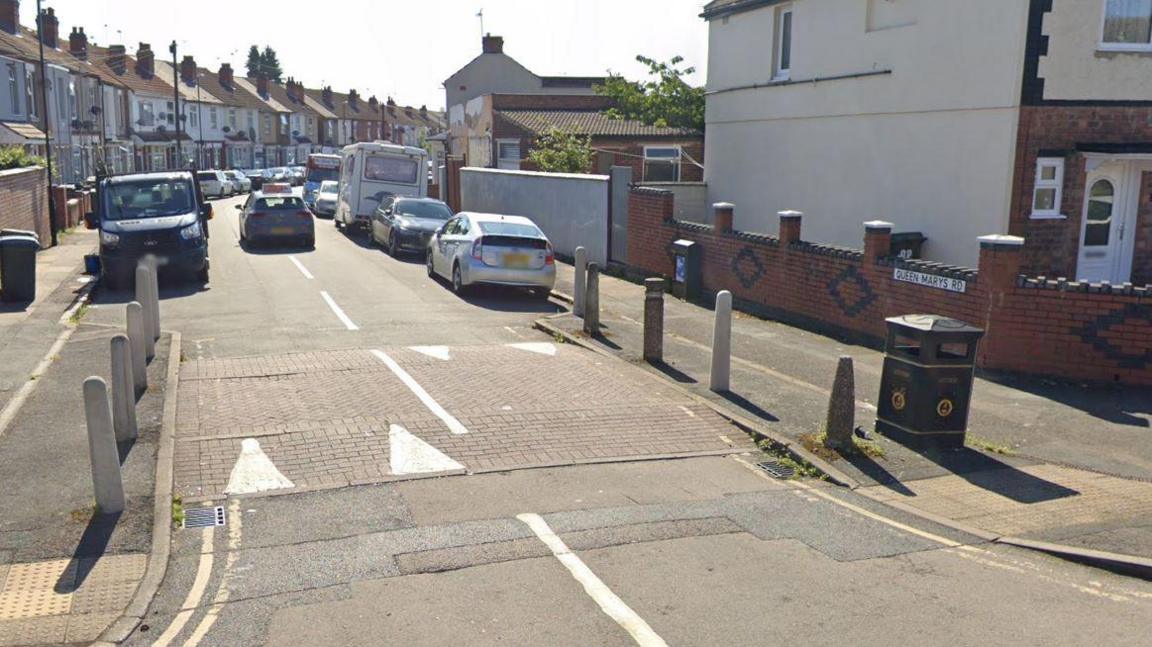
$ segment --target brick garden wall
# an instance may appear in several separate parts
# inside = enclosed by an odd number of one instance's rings
[[[1025,258],[1019,237],[982,238],[979,270],[919,261],[903,261],[890,256],[891,223],[870,223],[865,227],[863,251],[815,244],[801,240],[802,215],[783,212],[779,237],[730,230],[730,219],[716,213],[717,227],[675,220],[671,193],[637,186],[630,195],[629,266],[646,273],[671,277],[675,267],[669,244],[682,237],[699,243],[703,251],[703,282],[706,293],[729,289],[742,307],[791,324],[877,346],[885,336],[885,317],[926,313],[950,316],[984,327],[987,332],[978,360],[982,367],[1084,380],[1152,384],[1152,291],[1144,288],[1112,288],[1021,277]],[[963,293],[894,280],[897,268],[966,283]]]
[[[36,231],[43,246],[49,246],[50,234],[47,194],[47,175],[45,169],[34,168],[0,171],[0,229],[19,229]]]

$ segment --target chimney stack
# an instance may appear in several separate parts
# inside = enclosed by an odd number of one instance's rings
[[[504,39],[499,36],[487,35],[483,37],[482,44],[482,49],[484,54],[502,54],[503,52]]]
[[[41,24],[41,36],[43,44],[47,47],[55,49],[58,44],[59,21],[53,8],[43,10],[40,16]]]
[[[420,108],[419,112],[421,117],[425,119],[427,119],[428,115],[428,111],[426,105],[422,105]]]
[[[16,34],[19,30],[19,10],[20,4],[19,0],[0,0],[0,28],[11,34]]]
[[[154,76],[154,54],[149,43],[139,43],[137,54],[137,59],[136,66],[137,74],[144,78],[150,78]]]
[[[348,102],[350,106],[353,110],[358,110],[359,96],[357,90],[353,89],[348,93]]]
[[[332,107],[333,105],[333,92],[331,86],[327,86],[322,89],[322,97],[323,101],[327,106]]]
[[[76,28],[74,27],[70,36],[70,52],[76,59],[84,60],[88,60],[88,38],[83,28]]]
[[[263,97],[268,97],[269,80],[266,76],[262,74],[258,74],[256,78],[258,93]]]
[[[372,95],[369,100],[369,106],[373,111],[377,111],[379,105],[379,101],[375,95]]]
[[[107,65],[117,74],[122,76],[126,71],[126,47],[123,45],[111,45],[108,49]]]
[[[197,67],[193,56],[186,55],[181,62],[180,67],[180,77],[183,82],[188,85],[196,85],[197,77]]]
[[[218,74],[221,85],[228,90],[233,90],[234,74],[233,69],[229,63],[223,63],[220,68]]]

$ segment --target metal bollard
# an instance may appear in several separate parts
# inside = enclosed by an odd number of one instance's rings
[[[127,335],[116,335],[111,341],[111,357],[113,405],[113,415],[116,440],[122,442],[136,439],[138,435],[130,343]]]
[[[93,484],[96,503],[100,513],[109,514],[122,512],[125,508],[125,496],[119,459],[119,453],[113,428],[113,423],[108,401],[106,384],[102,378],[90,377],[84,382],[83,391],[88,434]]]
[[[587,263],[587,251],[583,246],[575,248],[574,275],[573,314],[578,317],[583,317],[585,310],[586,277]]]
[[[153,314],[152,321],[152,335],[154,340],[159,341],[161,334],[161,328],[159,302],[159,293],[158,262],[155,256],[148,256],[147,260],[151,276],[150,284],[151,290],[150,300]]]
[[[650,363],[657,363],[663,361],[664,313],[664,296],[665,280],[660,278],[647,278],[645,282],[644,324],[643,335],[643,358]]]
[[[584,332],[590,335],[599,335],[600,320],[599,277],[599,265],[593,262],[588,264],[586,282],[584,322]]]
[[[855,399],[853,359],[848,356],[842,356],[838,363],[827,412],[825,431],[825,446],[832,449],[847,452],[855,451],[854,436]]]
[[[147,263],[142,261],[137,267],[135,273],[135,289],[136,301],[142,305],[143,329],[145,333],[143,336],[145,359],[150,362],[155,356],[155,339],[152,335],[154,318],[154,311],[152,305],[152,289],[150,285],[152,279],[152,275]]]
[[[731,292],[725,290],[717,293],[715,305],[715,316],[711,363],[710,389],[715,392],[725,392],[730,390],[731,340],[732,296]]]
[[[143,308],[140,303],[134,301],[127,305],[127,335],[130,342],[134,390],[136,395],[142,394],[147,388],[147,365],[145,357],[145,338],[148,334],[145,329],[143,315]]]

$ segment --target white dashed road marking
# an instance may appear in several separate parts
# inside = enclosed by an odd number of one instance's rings
[[[389,434],[390,442],[390,469],[393,475],[424,474],[462,470],[466,468],[462,465],[399,425],[391,425]]]
[[[372,350],[372,354],[382,361],[413,393],[432,413],[447,425],[452,434],[461,435],[469,433],[467,428],[438,404],[432,396],[388,355],[381,350]]]
[[[598,605],[603,611],[629,633],[638,645],[645,647],[667,647],[666,643],[648,624],[614,593],[574,554],[539,515],[528,513],[517,515],[518,519],[527,525],[584,588],[586,592]]]
[[[251,438],[242,441],[242,451],[231,473],[225,493],[230,495],[255,493],[279,489],[294,488],[294,484],[281,473],[261,448],[258,440]]]
[[[433,358],[445,361],[450,361],[450,350],[448,346],[415,346],[409,348],[409,349]]]
[[[315,278],[307,268],[294,256],[289,256],[289,260],[296,266],[306,279],[311,280]]]
[[[321,295],[331,309],[334,313],[346,327],[349,331],[356,331],[360,329],[344,312],[335,302],[329,294],[328,292],[322,290]]]

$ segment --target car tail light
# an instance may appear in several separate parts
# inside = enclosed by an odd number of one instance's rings
[[[311,212],[307,210],[301,210],[297,212],[297,216],[301,219],[308,219],[312,218]]]
[[[546,247],[546,252],[545,265],[555,265],[555,260],[554,249],[549,242]]]
[[[483,253],[482,238],[477,240],[473,243],[471,254],[474,259],[483,262]]]
[[[249,218],[254,219],[263,219],[265,216],[265,214],[261,212],[254,212],[249,215]]]

